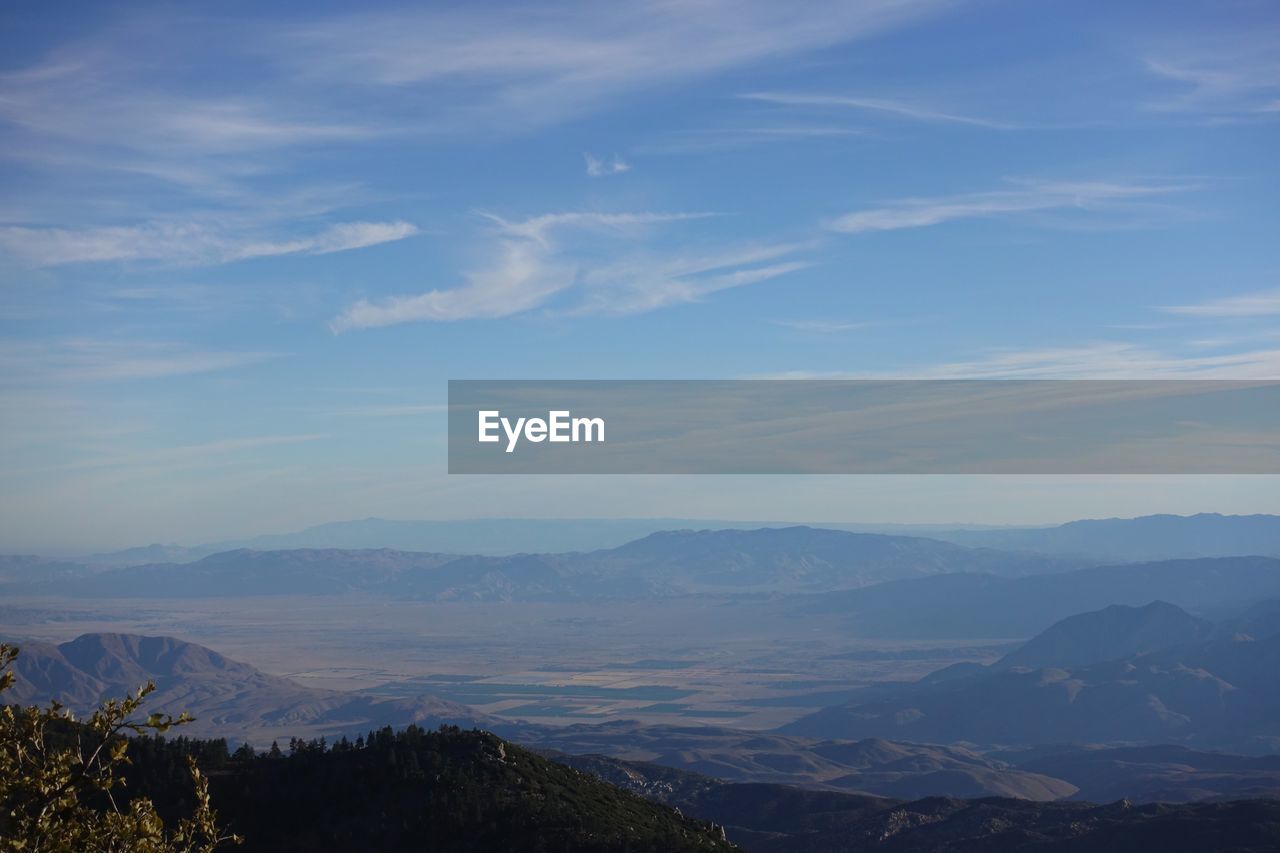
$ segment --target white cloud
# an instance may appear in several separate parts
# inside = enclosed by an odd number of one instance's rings
[[[1264,29],[1247,35],[1236,34],[1229,37],[1209,37],[1192,44],[1185,43],[1169,46],[1146,60],[1146,67],[1151,73],[1175,85],[1180,90],[1175,94],[1146,104],[1151,111],[1194,113],[1216,117],[1265,118],[1274,115],[1280,102],[1280,31]]]
[[[493,266],[465,275],[466,283],[453,289],[435,290],[412,296],[394,296],[379,301],[359,300],[331,322],[330,327],[335,333],[352,329],[381,327],[415,321],[441,321],[505,317],[538,307],[551,297],[572,285],[574,273],[572,268],[550,262],[545,250],[532,241],[505,241],[497,249],[498,259]]]
[[[362,248],[403,239],[416,235],[418,227],[403,221],[389,222],[353,222],[336,224],[315,235],[283,242],[250,244],[233,250],[229,259],[235,260],[259,257],[302,253],[309,254],[326,254]]]
[[[1056,211],[1078,211],[1099,212],[1151,198],[1184,191],[1191,187],[1162,183],[1120,183],[1103,181],[1077,182],[1029,182],[1014,182],[1016,188],[944,197],[902,199],[883,206],[849,213],[829,222],[828,229],[843,233],[857,233],[925,227],[957,220],[991,218]]]
[[[1069,347],[995,351],[980,360],[945,364],[911,372],[915,378],[1052,378],[1075,379],[1156,379],[1160,378],[1267,379],[1280,378],[1280,350],[1261,350],[1206,356],[1168,353],[1125,342],[1101,342]]]
[[[769,264],[801,249],[799,245],[749,246],[721,252],[658,257],[641,253],[620,261],[600,262],[589,252],[577,252],[560,237],[591,232],[613,239],[642,240],[649,226],[705,218],[706,213],[613,213],[573,212],[536,216],[519,222],[488,215],[498,226],[492,251],[495,263],[465,275],[461,286],[422,293],[355,302],[329,323],[334,333],[418,321],[445,321],[507,317],[548,306],[554,297],[575,297],[558,309],[570,315],[638,313],[677,303],[696,301],[717,291],[763,281],[802,268],[805,263],[788,259]]]
[[[704,212],[670,213],[655,213],[651,212],[631,213],[572,212],[541,215],[517,222],[508,221],[491,213],[484,216],[499,225],[503,235],[528,239],[546,245],[552,231],[565,228],[622,233],[636,235],[646,226],[711,217],[716,214]]]
[[[1238,317],[1255,317],[1280,315],[1280,291],[1266,292],[1214,299],[1198,304],[1165,307],[1160,309],[1168,313],[1188,316],[1233,318]]]
[[[803,107],[834,107],[879,113],[922,122],[958,124],[998,130],[1015,129],[1014,125],[993,120],[926,108],[902,101],[878,98],[853,97],[837,95],[784,92],[758,92],[741,95],[743,99],[784,106]]]
[[[609,160],[598,158],[589,153],[584,154],[586,173],[589,177],[600,177],[624,173],[631,170],[631,166],[616,154]]]
[[[1212,355],[1194,355],[1166,352],[1127,342],[1096,342],[1072,346],[1019,349],[1011,348],[993,349],[980,358],[907,368],[887,373],[851,373],[843,371],[798,371],[780,372],[752,378],[796,379],[881,378],[906,379],[1199,379],[1280,380],[1280,350],[1272,349],[1241,351]]]
[[[252,240],[225,225],[211,221],[192,220],[184,222],[156,222],[143,225],[76,228],[57,228],[14,226],[0,227],[0,249],[24,263],[36,266],[51,266],[76,263],[143,260],[190,264],[216,264],[261,257],[294,254],[323,254],[356,249],[407,238],[419,232],[415,225],[402,221],[338,223],[309,236],[277,241]]]

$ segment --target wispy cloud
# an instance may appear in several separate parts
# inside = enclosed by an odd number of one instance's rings
[[[1164,352],[1126,342],[1100,342],[1078,346],[1021,350],[1011,349],[996,351],[979,360],[944,364],[911,372],[919,378],[1060,378],[1083,379],[1211,378],[1218,379],[1280,379],[1280,350],[1259,350],[1204,356]]]
[[[953,196],[903,199],[881,206],[853,212],[839,217],[828,223],[828,229],[843,233],[857,233],[926,227],[958,220],[996,218],[1059,211],[1103,212],[1142,201],[1189,190],[1191,186],[1168,183],[1131,183],[1100,181],[1056,182],[1032,181],[1011,181],[1014,188]]]
[[[522,221],[509,221],[493,214],[481,214],[499,225],[502,236],[531,240],[547,247],[553,231],[569,228],[581,230],[635,235],[648,226],[688,220],[707,218],[716,215],[708,212],[628,212],[618,213],[596,212],[570,212],[538,215]]]
[[[589,232],[616,240],[641,241],[650,227],[708,217],[707,213],[619,213],[573,212],[541,215],[517,222],[487,215],[498,226],[490,253],[496,262],[465,275],[463,285],[449,289],[436,289],[420,294],[356,301],[329,324],[334,332],[420,321],[444,321],[506,317],[549,306],[553,298],[574,295],[557,309],[571,315],[640,313],[676,303],[695,301],[717,291],[763,281],[801,268],[805,263],[793,260],[769,263],[797,252],[799,245],[751,246],[720,252],[667,255],[637,254],[620,261],[600,262],[591,251],[578,252],[563,243],[562,236]]]
[[[980,358],[905,368],[890,372],[806,371],[783,371],[748,378],[794,379],[890,378],[901,379],[1201,379],[1280,380],[1280,349],[1251,350],[1211,355],[1193,355],[1163,351],[1127,342],[1095,342],[1072,346],[1021,349],[1015,348],[992,349]]]
[[[798,124],[771,125],[732,126],[694,129],[670,132],[656,140],[635,146],[640,152],[656,154],[694,154],[739,148],[751,145],[803,141],[838,141],[868,135],[867,131],[861,128],[832,125]]]
[[[256,364],[277,357],[279,353],[200,349],[169,342],[86,339],[70,339],[57,341],[11,341],[0,346],[0,372],[6,384],[39,387],[62,382],[105,382],[163,378],[219,371]]]
[[[1148,103],[1147,108],[1152,111],[1195,113],[1222,118],[1280,118],[1280,30],[1273,29],[1242,35],[1202,39],[1193,44],[1179,44],[1152,55],[1146,61],[1147,70],[1178,88],[1177,93]]]
[[[1164,307],[1160,310],[1168,313],[1187,316],[1228,318],[1273,316],[1280,315],[1280,290],[1220,298],[1196,304]]]
[[[966,125],[996,130],[1016,129],[1016,125],[984,118],[933,109],[898,100],[878,98],[855,97],[839,95],[786,92],[756,92],[740,95],[743,99],[783,106],[800,107],[830,107],[856,110],[887,115],[898,118],[922,122]]]
[[[696,4],[657,2],[604,5],[592,3],[531,7],[496,17],[476,8],[363,13],[336,17],[296,28],[272,47],[308,76],[400,88],[430,83],[438,92],[457,86],[468,94],[466,110],[453,110],[452,120],[500,122],[507,127],[547,123],[608,102],[621,94],[844,43],[913,23],[949,5],[941,0],[873,0],[859,3],[819,0],[802,15],[765,0],[705,0]]]
[[[615,154],[612,158],[608,160],[596,157],[589,153],[584,154],[586,173],[589,177],[600,177],[624,173],[631,170],[631,166],[619,156]]]
[[[14,226],[0,227],[0,250],[22,262],[34,266],[53,266],[65,264],[112,261],[157,261],[186,264],[216,264],[263,257],[296,254],[324,254],[362,248],[403,239],[419,233],[417,227],[404,221],[338,223],[310,235],[275,241],[263,241],[220,224],[197,220],[192,221],[158,222],[143,225],[72,228]]]

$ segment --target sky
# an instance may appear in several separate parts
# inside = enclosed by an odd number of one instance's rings
[[[1280,512],[1280,486],[1273,477],[449,477],[445,472],[445,396],[447,379],[826,378],[1280,378],[1280,4],[1258,0],[1179,2],[856,0],[794,4],[689,0],[679,2],[502,4],[170,3],[6,4],[0,16],[0,550],[54,550],[224,539],[349,518],[664,516],[790,520],[1029,523],[1163,511]]]

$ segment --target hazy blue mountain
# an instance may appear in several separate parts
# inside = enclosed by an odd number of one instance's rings
[[[333,594],[357,590],[398,597],[438,600],[576,600],[606,598],[646,598],[696,593],[797,592],[851,589],[890,580],[956,572],[988,572],[1013,575],[1060,570],[1075,563],[1060,559],[968,548],[928,539],[855,533],[805,527],[749,530],[673,531],[654,534],[613,549],[565,554],[457,555],[389,550],[300,549],[277,551],[234,550],[183,564],[156,564],[101,570],[75,583],[14,582],[9,591],[121,597],[163,597],[298,594]]]
[[[1174,742],[1206,748],[1256,752],[1274,751],[1280,744],[1280,635],[1262,640],[1214,640],[1086,666],[998,670],[972,677],[917,684],[818,712],[780,729],[783,733],[842,739],[880,737],[929,742],[968,742],[982,744],[1093,743],[1109,744]]]
[[[161,563],[100,570],[83,576],[73,582],[34,580],[8,587],[12,590],[82,596],[157,597],[282,595],[295,594],[332,594],[383,589],[401,574],[434,569],[458,558],[454,555],[393,551],[385,549],[356,551],[301,549],[281,551],[255,551],[243,549],[211,555],[189,563]]]
[[[1167,602],[1156,601],[1141,607],[1118,605],[1069,617],[1056,623],[995,663],[992,668],[1001,669],[1019,667],[1033,668],[1078,666],[1142,654],[1209,639],[1215,632],[1215,625]]]
[[[1079,520],[1053,527],[1022,529],[998,529],[935,531],[929,536],[966,545],[1084,557],[1107,561],[1147,561],[1180,558],[1257,555],[1280,556],[1280,515],[1255,515],[1243,516],[1206,513],[1189,516],[1155,515],[1126,519]]]
[[[91,568],[75,562],[29,555],[0,555],[0,584],[24,584],[36,582],[68,580],[85,577],[92,573]]]
[[[416,723],[432,726],[446,723],[471,726],[488,722],[488,718],[464,706],[427,696],[395,699],[305,687],[283,677],[269,675],[248,664],[232,660],[204,646],[172,638],[100,633],[84,635],[60,644],[17,642],[21,651],[14,667],[16,681],[4,695],[6,701],[40,705],[56,699],[80,715],[88,712],[104,699],[129,694],[150,680],[158,687],[146,706],[170,712],[188,711],[197,719],[184,730],[191,735],[225,737],[262,744],[279,737],[329,735],[377,726]]]
[[[207,546],[188,547],[174,544],[156,544],[129,548],[116,551],[92,554],[76,558],[80,563],[97,568],[112,568],[161,563],[185,563],[194,561],[226,549]]]
[[[339,549],[350,550],[385,549],[496,556],[524,553],[561,553],[609,549],[657,532],[677,530],[746,529],[792,527],[796,522],[661,518],[573,519],[514,519],[492,518],[439,521],[370,518],[321,524],[298,531],[257,536],[196,545],[156,544],[79,557],[77,562],[104,567],[192,561],[217,553],[233,550]],[[954,532],[958,526],[930,525],[817,523],[813,526],[857,532],[929,537],[936,531]]]
[[[291,533],[266,535],[206,545],[212,552],[240,548],[275,550],[300,548],[343,549],[391,549],[407,551],[427,551],[489,556],[525,553],[555,553],[609,549],[655,532],[693,526],[718,528],[780,526],[766,523],[659,518],[621,519],[509,519],[497,518],[436,521],[369,518],[322,524]]]
[[[885,583],[867,588],[796,599],[787,605],[796,614],[845,613],[850,631],[858,636],[885,638],[977,638],[1028,637],[1069,616],[1118,604],[1140,606],[1159,599],[1193,611],[1225,606],[1242,607],[1263,599],[1280,597],[1280,560],[1261,556],[1166,561],[1089,568],[1059,573],[1018,578],[1002,578],[989,574],[951,574]]]

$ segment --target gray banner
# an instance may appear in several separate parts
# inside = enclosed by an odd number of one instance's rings
[[[1280,382],[1200,380],[847,380],[599,381],[457,380],[449,382],[449,472],[460,474],[1252,474],[1280,474]]]

